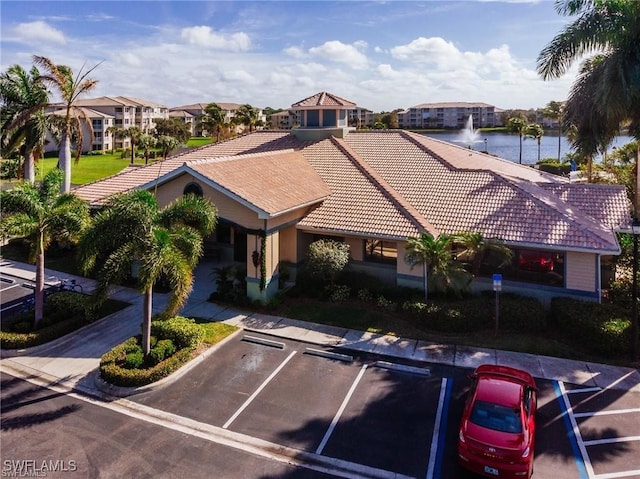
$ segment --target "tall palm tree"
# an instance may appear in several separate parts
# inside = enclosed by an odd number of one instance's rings
[[[542,126],[538,124],[531,124],[527,126],[526,135],[528,137],[535,139],[537,143],[537,162],[540,162],[541,150],[541,140],[544,135],[544,130]]]
[[[422,264],[423,272],[425,299],[428,299],[429,290],[441,292],[452,292],[459,296],[468,286],[471,278],[461,265],[454,260],[452,249],[452,237],[443,233],[436,238],[427,233],[423,232],[417,237],[407,237],[405,261],[410,264],[411,268]]]
[[[206,131],[211,136],[215,131],[216,135],[216,142],[220,142],[220,135],[226,124],[226,113],[217,103],[209,103],[205,108],[203,114],[198,119],[197,128]]]
[[[48,91],[38,80],[40,73],[35,66],[28,73],[19,65],[14,65],[0,76],[0,99],[2,103],[1,122],[2,132],[0,138],[1,154],[5,157],[13,153],[16,149],[21,148],[24,156],[23,171],[23,178],[31,182],[35,182],[35,166],[38,160],[42,156],[49,124],[45,109],[48,103]]]
[[[78,136],[76,161],[78,161],[82,152],[83,139],[81,122],[86,126],[91,138],[94,135],[91,123],[82,110],[75,106],[75,101],[82,95],[94,89],[98,82],[88,77],[101,63],[85,71],[82,67],[75,77],[71,68],[64,65],[56,65],[48,58],[41,56],[33,56],[33,62],[44,69],[44,74],[39,77],[40,81],[56,90],[62,99],[64,112],[60,148],[58,168],[63,170],[64,176],[62,192],[69,193],[71,185],[71,148],[72,132],[75,124]]]
[[[149,157],[149,153],[150,149],[156,146],[157,142],[156,138],[154,136],[144,133],[146,134],[142,134],[138,140],[139,145],[144,151],[145,164],[148,164]]]
[[[115,150],[115,140],[122,140],[128,137],[127,136],[125,129],[119,126],[113,125],[107,128],[106,133],[110,134],[113,138],[112,145],[112,154]]]
[[[11,236],[26,238],[30,241],[29,260],[36,263],[35,314],[34,327],[37,327],[43,316],[45,252],[54,239],[75,241],[89,222],[89,215],[87,203],[72,194],[60,194],[60,186],[62,179],[62,171],[53,168],[44,178],[41,184],[23,182],[10,190],[2,191],[1,196],[3,216],[0,220],[0,228],[3,238]]]
[[[593,176],[593,157],[601,150],[605,151],[619,129],[619,123],[600,109],[593,107],[593,91],[602,80],[602,56],[596,56],[583,62],[578,76],[571,90],[567,101],[563,120],[566,131],[570,132],[568,138],[578,154],[586,161],[588,182],[592,182]]]
[[[484,238],[483,234],[476,232],[464,232],[453,235],[452,243],[461,245],[464,249],[457,255],[458,259],[467,258],[471,267],[471,272],[474,277],[478,276],[483,262],[488,254],[493,254],[504,264],[510,263],[513,257],[513,251],[500,240]]]
[[[519,117],[513,117],[508,119],[507,124],[507,129],[512,132],[518,134],[519,138],[519,163],[522,164],[522,146],[523,138],[526,133],[528,125],[526,119]]]
[[[589,95],[579,95],[577,101],[590,104],[589,109],[579,108],[583,111],[595,111],[605,125],[619,125],[625,121],[629,121],[630,134],[640,141],[640,20],[640,3],[636,0],[598,1],[590,0],[563,0],[556,2],[556,11],[561,15],[575,17],[539,54],[537,62],[538,73],[546,80],[560,77],[565,74],[574,62],[590,54],[600,54],[597,67],[589,69],[587,64],[583,63],[583,70],[597,76],[599,81],[590,82]],[[585,80],[581,75],[574,84],[566,108],[571,108],[571,99],[574,95],[573,89],[583,89]],[[640,168],[637,168],[636,192],[640,191]],[[640,194],[636,194],[636,218],[640,211]],[[640,152],[635,160],[640,164]]]
[[[130,139],[131,149],[131,159],[130,164],[134,165],[135,159],[135,147],[138,143],[141,137],[145,133],[137,126],[132,126],[124,130],[126,134]]]
[[[161,135],[163,136],[158,137],[156,141],[156,145],[161,148],[163,157],[163,159],[166,159],[170,152],[175,149],[181,144],[179,140],[175,137],[166,135]]]
[[[558,162],[562,161],[561,160],[561,150],[562,128],[563,106],[563,102],[554,101],[550,101],[545,107],[542,112],[544,117],[553,120],[557,122],[558,146]]]
[[[217,219],[216,207],[206,199],[193,195],[187,195],[179,198],[166,207],[160,210],[154,197],[149,191],[135,190],[111,198],[103,209],[95,217],[92,225],[83,236],[79,245],[79,259],[84,271],[88,272],[98,267],[96,298],[98,302],[106,300],[111,285],[120,283],[129,274],[134,263],[139,264],[139,279],[140,291],[144,296],[143,319],[143,349],[146,354],[150,351],[150,338],[153,285],[162,278],[169,282],[171,295],[162,317],[169,318],[177,313],[190,294],[193,282],[193,270],[203,252],[203,241],[214,229]]]
[[[249,133],[251,133],[255,127],[259,124],[259,110],[249,104],[244,104],[239,107],[234,116],[234,120],[237,124],[241,124],[249,128]]]

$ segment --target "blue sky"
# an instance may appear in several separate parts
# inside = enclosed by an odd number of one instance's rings
[[[30,69],[33,54],[49,57],[54,63],[70,65],[75,71],[103,62],[90,76],[100,81],[92,96],[133,96],[173,107],[194,102],[222,102],[249,103],[258,107],[284,108],[319,91],[328,91],[376,112],[408,107],[427,102],[456,101],[482,101],[504,108],[538,108],[553,100],[564,100],[575,77],[576,67],[560,79],[544,82],[535,72],[536,57],[570,19],[557,14],[552,0],[456,1],[247,1],[10,1],[0,2],[1,51],[0,64],[3,71],[15,63]]]

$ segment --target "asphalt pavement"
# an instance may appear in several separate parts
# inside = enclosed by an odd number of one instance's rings
[[[635,369],[575,360],[498,350],[438,343],[378,334],[319,324],[282,317],[242,311],[206,301],[215,286],[212,276],[213,264],[206,263],[198,266],[193,292],[180,314],[194,316],[235,325],[246,332],[256,331],[274,336],[302,341],[323,346],[383,355],[418,362],[444,364],[457,367],[472,368],[484,363],[508,365],[529,371],[534,377],[601,389],[619,389],[640,392],[640,372]],[[98,379],[97,372],[101,356],[106,352],[129,337],[139,333],[142,314],[142,296],[138,291],[118,286],[112,290],[110,297],[131,303],[131,305],[99,321],[48,344],[23,350],[1,350],[0,370],[22,378],[38,378],[49,383],[63,386],[94,397],[105,398],[128,395],[155,387],[161,387],[183,375],[207,356],[192,362],[158,384],[138,390],[108,387]],[[32,265],[1,259],[0,272],[9,275],[31,281],[35,278],[35,269]],[[46,269],[47,280],[74,279],[88,294],[95,288],[95,282],[90,279]],[[162,310],[168,298],[166,294],[154,294],[153,301],[154,312]],[[212,348],[206,354],[212,354],[216,348]]]

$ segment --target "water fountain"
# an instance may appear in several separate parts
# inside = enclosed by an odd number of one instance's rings
[[[480,138],[480,134],[478,130],[474,130],[473,125],[473,119],[472,115],[469,115],[464,129],[460,133],[455,141],[455,142],[464,144],[470,149],[472,149],[474,143],[480,143],[484,141]]]

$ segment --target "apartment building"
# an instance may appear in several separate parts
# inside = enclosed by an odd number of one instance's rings
[[[89,129],[84,127],[82,151],[99,150],[109,150],[117,148],[127,148],[131,147],[129,138],[117,139],[107,130],[112,126],[126,128],[136,126],[146,133],[151,134],[155,127],[155,118],[167,119],[170,113],[167,106],[141,99],[121,96],[111,97],[104,96],[102,97],[76,100],[74,104],[84,118],[91,122],[94,135],[90,135]],[[64,114],[64,104],[52,104],[48,109],[49,113]],[[49,151],[59,149],[56,141],[50,141],[45,149]]]
[[[292,129],[300,126],[302,116],[302,112],[298,110],[286,110],[271,115],[269,118],[269,122],[270,128],[275,130],[282,129]],[[368,127],[372,127],[374,123],[374,112],[365,108],[358,107],[348,110],[349,125],[359,128]]]
[[[210,103],[197,103],[193,104],[185,105],[170,108],[169,115],[172,118],[178,118],[191,126],[191,130],[192,136],[203,136],[207,133],[198,128],[198,118],[204,113],[206,106]],[[237,111],[243,105],[235,103],[223,103],[215,102],[225,113],[225,122],[231,123]],[[262,111],[263,110],[259,110],[259,120],[266,124],[266,118]],[[237,133],[241,132],[243,127],[239,125],[236,129]]]
[[[496,110],[495,106],[484,103],[456,102],[446,102],[442,103],[425,103],[414,106],[398,113],[398,119],[399,127],[407,129],[415,128],[419,129],[424,128],[453,128],[460,129],[464,128],[469,117],[472,116],[474,127],[492,127],[496,126]]]

